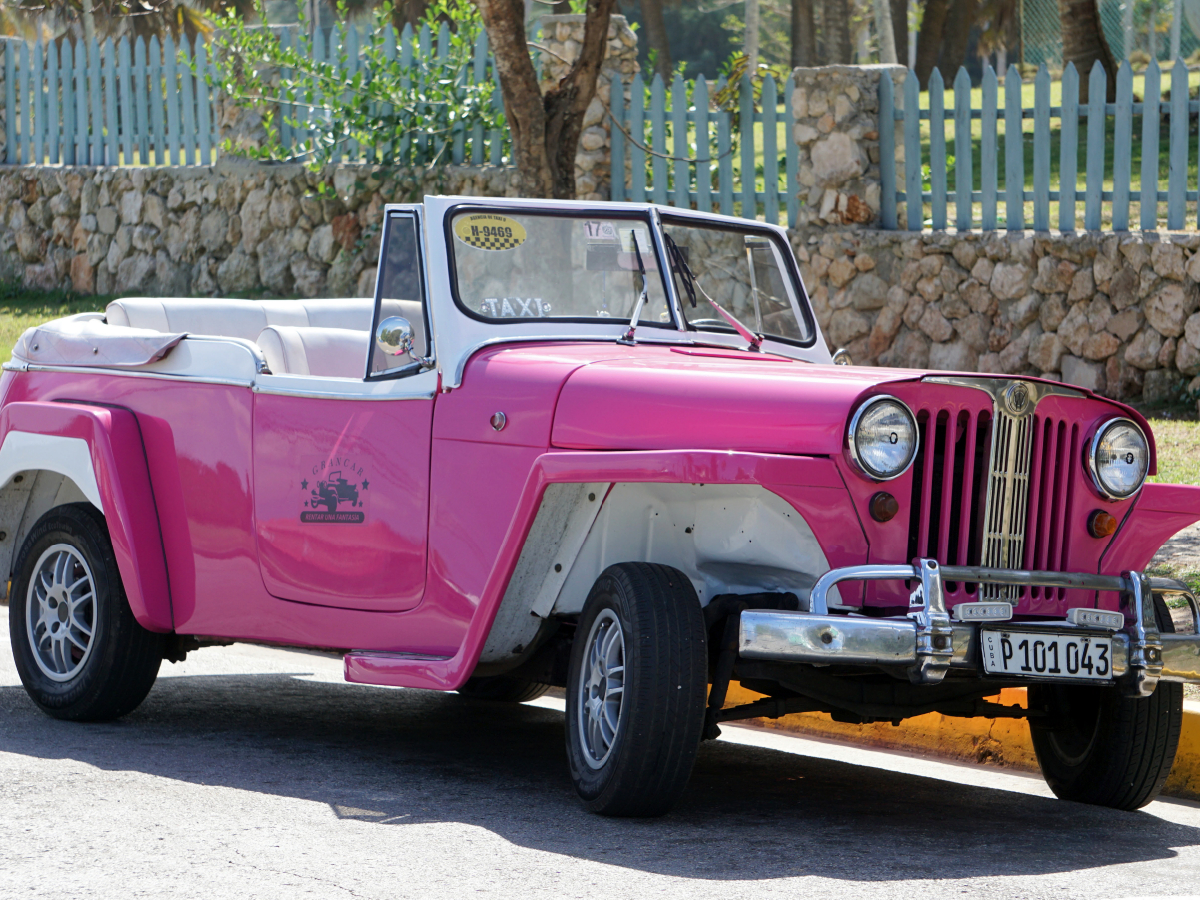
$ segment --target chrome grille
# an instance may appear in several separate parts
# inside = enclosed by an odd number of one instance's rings
[[[1081,393],[1065,386],[1037,384],[1015,379],[927,376],[924,381],[972,388],[990,394],[991,403],[958,405],[955,412],[932,403],[915,406],[921,441],[914,467],[908,558],[929,557],[948,565],[980,565],[1004,569],[1062,570],[1067,563],[1069,538],[1065,520],[1081,465],[1083,433],[1077,424],[1037,413],[1038,402],[1049,394],[1082,398]],[[1061,594],[1062,589],[989,586],[947,583],[947,593],[955,598],[1007,599],[1014,602],[1022,597]]]
[[[1023,563],[1027,518],[1033,416],[1015,417],[997,408],[992,438],[991,459],[984,521],[985,525],[982,563],[986,568],[1019,569]],[[1014,600],[1020,591],[1020,587],[1001,585],[983,585],[983,599]]]

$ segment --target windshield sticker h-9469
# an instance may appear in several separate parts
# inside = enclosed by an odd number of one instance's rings
[[[524,318],[545,317],[551,315],[551,304],[545,302],[539,298],[486,298],[481,301],[481,311],[484,315],[494,318],[510,317],[515,318]]]
[[[469,214],[456,219],[453,227],[454,233],[460,241],[476,249],[491,251],[500,251],[513,250],[519,247],[526,241],[527,235],[525,228],[517,221],[511,217],[494,214]]]

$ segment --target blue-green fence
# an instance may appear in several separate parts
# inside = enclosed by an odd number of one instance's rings
[[[66,41],[30,45],[17,39],[5,42],[6,163],[17,164],[139,165],[211,165],[220,148],[213,91],[204,75],[217,73],[204,41],[175,43],[169,35],[162,40]],[[502,165],[511,149],[506,131],[486,131],[480,126],[441,138],[420,134],[394,147],[361,146],[347,139],[334,148],[335,161],[363,161],[410,165],[442,162]],[[426,25],[415,36],[408,25],[399,37],[389,25],[384,34],[385,53],[409,66],[416,56],[448,53],[449,33],[444,23],[437,43]],[[359,33],[353,28],[314,35],[313,54],[317,60],[344,64],[348,80],[361,64]],[[305,107],[284,107],[278,120],[282,145],[298,154],[311,131],[303,125],[321,114]],[[497,79],[485,39],[480,35],[467,79]],[[286,44],[296,40],[294,29],[280,29],[280,39]],[[419,104],[413,118],[421,120]]]
[[[921,109],[917,79],[910,70],[904,82],[902,103],[897,103],[891,79],[880,80],[880,123],[902,122],[902,138],[894,128],[880,127],[883,227],[946,229],[951,221],[957,229],[1075,230],[1081,222],[1086,230],[1128,231],[1135,205],[1140,229],[1154,229],[1163,224],[1172,231],[1195,225],[1200,194],[1188,169],[1197,145],[1188,123],[1200,110],[1200,101],[1189,99],[1187,66],[1178,60],[1166,79],[1155,61],[1146,69],[1141,101],[1135,98],[1133,73],[1127,61],[1117,70],[1115,103],[1106,102],[1106,75],[1098,62],[1089,75],[1088,103],[1079,103],[1079,75],[1070,63],[1062,74],[1060,104],[1051,105],[1052,81],[1044,64],[1034,78],[1034,103],[1027,107],[1022,100],[1022,80],[1013,66],[1004,78],[1004,101],[998,101],[999,81],[990,66],[984,72],[980,105],[972,104],[970,79],[961,68],[953,84],[953,103],[947,105],[940,73],[931,74],[927,109]],[[896,140],[902,141],[903,184],[897,183]],[[1032,189],[1027,189],[1026,147],[1032,147]],[[921,122],[928,122],[928,150],[923,152]],[[955,136],[952,158],[947,152],[947,130]],[[1058,161],[1057,183],[1052,183],[1053,157]],[[1141,151],[1134,184],[1135,151]]]
[[[22,41],[5,42],[6,162],[18,164],[141,165],[187,165],[211,163],[216,142],[211,93],[202,75],[211,65],[204,42],[175,44],[169,35],[160,45],[158,38],[96,42],[58,42],[30,45]],[[194,55],[200,77],[194,76],[188,65]]]
[[[727,87],[723,78],[710,87],[702,76],[689,83],[676,75],[668,91],[660,75],[655,75],[648,90],[640,74],[629,84],[627,104],[614,85],[611,95],[612,131],[612,199],[659,203],[779,223],[783,213],[788,225],[795,225],[799,208],[798,159],[791,100],[793,82],[788,78],[781,92],[773,77],[765,77],[757,103],[751,78],[743,76],[738,87],[736,110],[720,109],[711,101]]]

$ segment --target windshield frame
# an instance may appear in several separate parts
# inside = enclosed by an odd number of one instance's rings
[[[550,323],[597,325],[628,324],[628,319],[617,316],[608,318],[595,316],[489,317],[476,312],[463,302],[460,293],[453,227],[454,220],[462,214],[495,212],[498,208],[525,215],[553,218],[579,219],[594,218],[644,223],[652,239],[657,275],[661,280],[663,293],[671,318],[669,322],[640,321],[633,323],[638,329],[652,328],[674,332],[684,332],[682,314],[676,302],[673,278],[665,278],[665,251],[656,219],[651,210],[631,210],[619,207],[611,208],[596,206],[567,209],[504,206],[484,203],[459,203],[447,209],[443,218],[443,227],[451,296],[456,307],[471,319],[490,325],[502,326],[511,324]],[[654,273],[647,271],[647,278]]]
[[[780,229],[763,223],[689,211],[662,209],[659,214],[663,242],[670,226],[737,232],[762,236],[771,241],[778,254],[783,257],[785,273],[791,280],[793,307],[799,322],[805,326],[808,336],[807,340],[798,340],[774,334],[764,334],[764,345],[773,342],[806,349],[815,346],[818,330],[810,301],[800,273],[795,255],[788,240],[780,234]],[[698,329],[688,323],[682,309],[685,298],[678,295],[679,313],[682,324],[681,331],[691,336],[734,337],[741,340],[735,329],[707,330]],[[673,268],[670,280],[673,295],[678,293]]]

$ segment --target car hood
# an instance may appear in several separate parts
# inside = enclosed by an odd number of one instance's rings
[[[574,370],[561,390],[552,431],[552,446],[566,449],[656,450],[671,449],[712,449],[793,454],[831,455],[841,451],[847,418],[861,396],[883,384],[917,380],[923,373],[906,370],[815,365],[766,355],[756,357],[690,348],[674,348],[645,358],[597,360]]]

